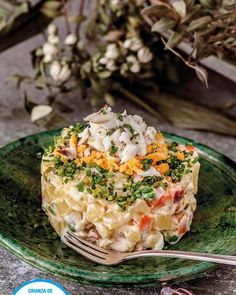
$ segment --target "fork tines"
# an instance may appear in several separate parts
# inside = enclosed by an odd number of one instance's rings
[[[102,264],[110,264],[107,260],[109,255],[111,251],[101,248],[91,243],[80,238],[76,235],[70,231],[67,231],[62,238],[62,240],[64,243],[75,251],[87,258],[88,258],[93,261]]]

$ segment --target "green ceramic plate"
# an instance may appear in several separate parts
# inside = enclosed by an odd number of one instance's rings
[[[57,274],[67,278],[75,279],[83,283],[93,284],[105,286],[144,286],[157,284],[161,282],[185,280],[199,276],[205,271],[215,268],[214,264],[193,261],[165,258],[142,258],[123,263],[114,267],[109,267],[98,265],[82,257],[63,245],[50,226],[44,213],[41,209],[40,190],[40,159],[39,154],[43,148],[52,142],[53,136],[60,132],[56,130],[32,135],[11,143],[0,149],[0,241],[3,246],[17,256],[30,264],[50,273]],[[198,204],[191,230],[177,245],[169,247],[169,249],[227,254],[231,255],[236,253],[236,164],[217,152],[207,147],[193,142],[193,144],[199,148],[201,156],[201,165],[199,185],[199,191],[197,196]],[[173,135],[165,134],[167,139],[184,143],[192,141]]]

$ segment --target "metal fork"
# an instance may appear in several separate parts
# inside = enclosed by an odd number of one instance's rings
[[[78,253],[87,258],[99,264],[108,265],[115,265],[120,263],[123,261],[140,257],[157,256],[166,257],[195,260],[225,264],[233,265],[236,266],[236,256],[221,255],[215,254],[202,253],[181,251],[165,250],[151,250],[135,252],[127,253],[118,252],[110,250],[104,249],[93,244],[80,238],[71,231],[67,231],[61,238],[62,242]]]

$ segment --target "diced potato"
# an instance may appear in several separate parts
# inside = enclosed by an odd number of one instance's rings
[[[144,248],[150,248],[154,250],[159,250],[163,248],[164,246],[164,239],[162,234],[158,231],[154,232],[149,235],[148,236],[145,240],[144,243]]]
[[[157,214],[156,216],[154,215],[153,227],[156,229],[161,230],[166,230],[170,229],[172,220],[172,215],[170,214]]]
[[[136,243],[140,241],[141,237],[141,235],[139,231],[130,231],[126,236],[127,240],[131,242],[132,243]]]
[[[87,207],[87,210],[85,215],[87,220],[91,222],[95,222],[101,220],[104,214],[105,209],[98,203],[89,204]]]
[[[103,220],[108,228],[111,230],[117,229],[118,228],[126,224],[130,221],[131,217],[130,213],[128,212],[119,212],[119,211],[114,212],[116,211],[112,212],[106,212],[104,215]]]
[[[150,208],[144,200],[140,199],[139,198],[133,206],[129,208],[130,212],[134,213],[133,214],[137,213],[138,214],[146,215],[150,214]]]
[[[115,242],[110,245],[110,248],[116,251],[121,252],[128,252],[132,251],[135,245],[136,244],[129,241],[124,238],[120,238],[120,239],[115,241]]]
[[[110,231],[103,223],[99,222],[95,223],[94,223],[99,234],[102,238],[103,239],[107,238],[109,236],[110,232]]]
[[[73,211],[64,200],[62,201],[55,201],[55,207],[58,214],[58,215],[63,217],[63,216],[67,215]]]

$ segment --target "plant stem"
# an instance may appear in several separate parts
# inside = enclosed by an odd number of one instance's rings
[[[79,3],[79,7],[78,16],[81,16],[82,17],[84,9],[85,0],[80,0]],[[81,21],[79,21],[76,26],[76,34],[78,39],[80,39],[80,33]]]
[[[71,29],[69,21],[69,10],[65,0],[63,0],[63,5],[64,9],[63,11],[65,22],[67,33],[68,34],[72,33],[71,32]],[[67,2],[70,3],[70,2],[71,1]]]

